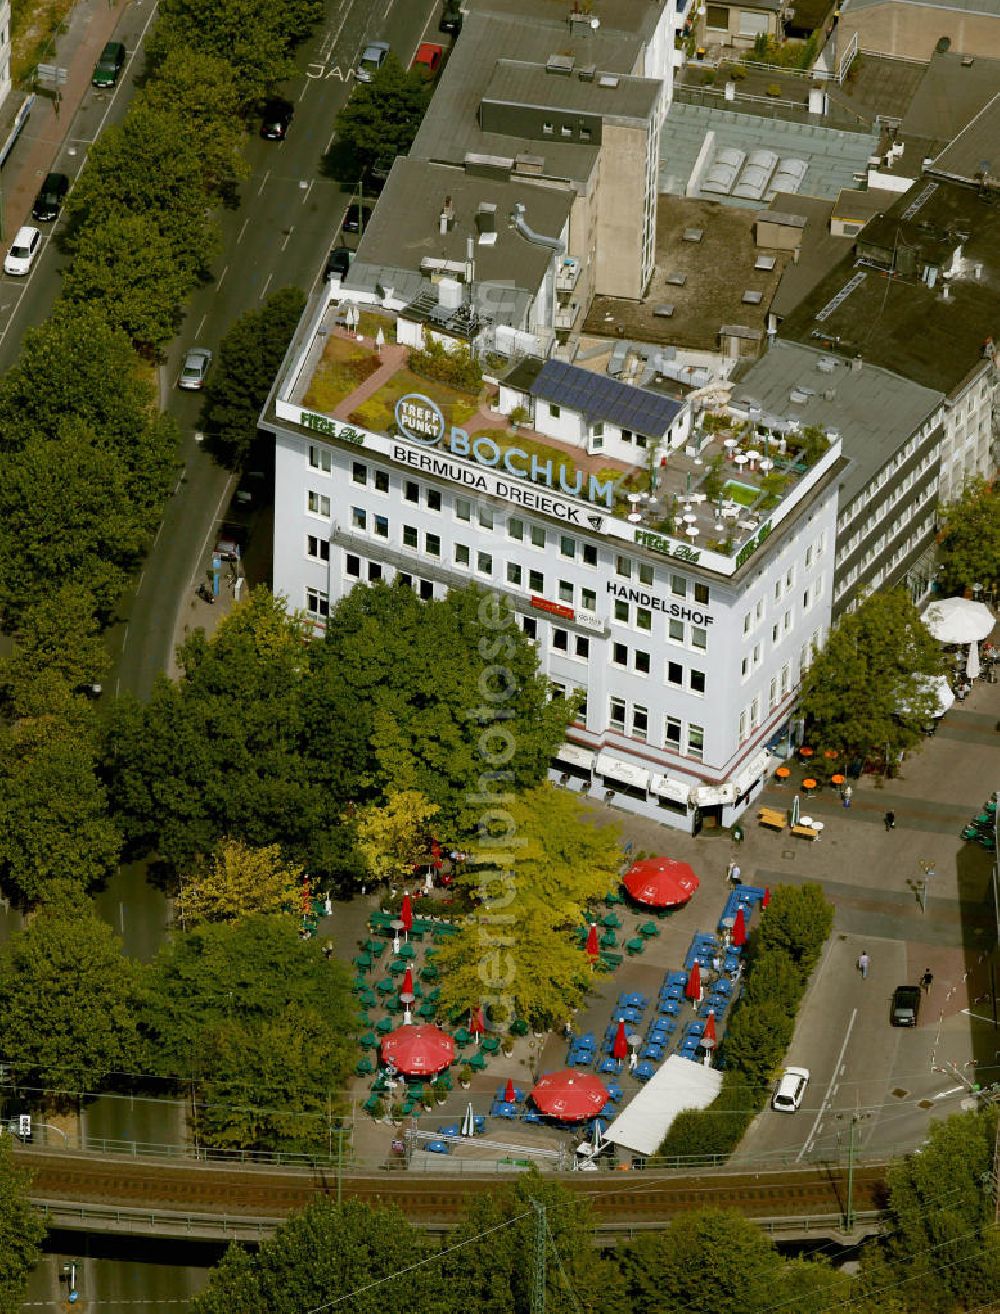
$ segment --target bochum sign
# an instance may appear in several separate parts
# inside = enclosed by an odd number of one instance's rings
[[[427,446],[436,446],[444,442],[453,455],[468,458],[484,467],[503,470],[508,475],[553,489],[557,487],[568,496],[582,498],[612,510],[617,479],[603,479],[561,462],[556,470],[552,459],[545,460],[518,447],[502,447],[492,438],[480,435],[472,440],[464,429],[454,426],[448,431],[442,412],[435,402],[422,394],[406,394],[397,401],[395,409],[396,423],[403,435],[412,441]]]

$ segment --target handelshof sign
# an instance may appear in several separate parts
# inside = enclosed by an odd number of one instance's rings
[[[570,464],[560,463],[556,469],[551,459],[543,459],[518,447],[503,447],[491,437],[481,435],[474,438],[458,426],[447,426],[440,408],[430,399],[420,394],[407,394],[396,401],[395,418],[400,431],[411,441],[427,446],[443,445],[454,455],[467,458],[484,467],[501,470],[512,477],[559,490],[567,495],[602,504],[610,510],[613,506],[616,479],[599,479],[595,474],[587,475]]]

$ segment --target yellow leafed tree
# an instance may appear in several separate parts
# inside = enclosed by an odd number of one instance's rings
[[[209,859],[200,860],[192,873],[183,880],[176,901],[176,916],[185,929],[200,922],[233,922],[254,914],[280,914],[299,915],[304,868],[284,859],[279,844],[253,848],[236,839],[223,839]]]
[[[361,810],[356,819],[356,844],[374,880],[401,882],[410,877],[413,865],[426,857],[431,841],[429,822],[441,809],[418,790],[405,790],[388,794],[385,804],[369,806]]]

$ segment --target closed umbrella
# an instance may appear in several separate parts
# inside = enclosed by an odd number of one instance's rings
[[[765,887],[764,893],[761,902],[761,906],[763,910],[767,909],[771,900],[771,892],[769,887]]]
[[[400,919],[403,929],[407,936],[413,925],[413,915],[411,897],[409,893],[404,893],[400,915]]]
[[[711,1066],[711,1054],[716,1045],[716,1031],[714,1011],[709,1010],[704,1029],[700,1042],[705,1051],[704,1063],[706,1067]]]
[[[574,1122],[597,1115],[608,1101],[608,1090],[595,1075],[567,1069],[542,1076],[531,1092],[531,1098],[540,1112],[561,1121]]]
[[[745,916],[742,905],[737,912],[731,934],[731,940],[733,945],[737,947],[741,947],[746,943],[747,937],[747,932]]]
[[[697,889],[700,883],[690,864],[666,857],[657,857],[643,860],[632,865],[623,878],[623,884],[633,899],[640,903],[654,907],[674,907],[686,903]]]
[[[407,965],[404,975],[399,997],[404,1006],[405,1011],[404,1016],[404,1024],[409,1024],[412,1020],[410,1013],[410,1005],[413,1001],[415,997],[412,975],[412,969]]]
[[[469,1031],[474,1036],[476,1045],[478,1046],[480,1036],[485,1028],[483,1012],[481,1008],[470,1009],[470,1016]]]
[[[793,799],[791,814],[791,825],[793,828],[798,825],[800,816],[800,799],[797,793]]]
[[[966,674],[970,681],[974,680],[979,677],[981,670],[979,654],[978,642],[974,642],[969,645],[968,655],[966,665]]]
[[[508,1078],[504,1092],[504,1102],[509,1103],[516,1103],[517,1093],[512,1079]]]
[[[598,929],[597,924],[592,922],[588,932],[585,949],[587,956],[594,960],[599,956],[599,950]]]
[[[612,1057],[618,1061],[622,1061],[627,1057],[628,1051],[628,1044],[625,1027],[624,1019],[619,1019],[617,1028],[612,1047]]]
[[[461,1131],[462,1136],[470,1138],[474,1137],[475,1131],[475,1118],[472,1104],[470,1100],[463,1121]]]
[[[693,964],[685,986],[685,995],[688,999],[696,1002],[700,1002],[702,993],[700,967],[697,961]]]

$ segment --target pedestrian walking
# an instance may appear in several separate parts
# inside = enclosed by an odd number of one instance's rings
[[[926,995],[929,991],[930,987],[933,982],[934,977],[929,968],[926,968],[920,980],[920,985]]]
[[[857,963],[857,967],[861,974],[863,979],[867,979],[870,963],[870,959],[866,950],[863,950],[859,956]]]
[[[841,795],[844,808],[849,808],[851,805],[851,801],[853,793],[852,787],[848,784],[845,784]]]
[[[886,832],[893,830],[895,827],[895,812],[889,809],[884,815],[884,822]]]
[[[741,884],[741,869],[738,863],[734,859],[728,864],[727,875],[729,880],[733,885],[737,885]]]

